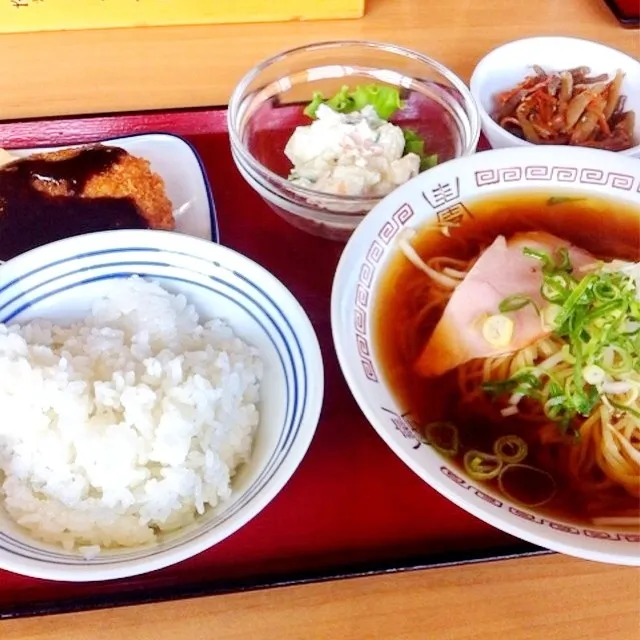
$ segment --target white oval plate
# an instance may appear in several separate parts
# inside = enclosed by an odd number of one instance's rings
[[[211,189],[203,163],[193,146],[183,138],[172,134],[158,133],[133,135],[96,141],[103,144],[119,146],[131,154],[148,160],[152,169],[164,180],[167,195],[172,204],[176,221],[175,231],[215,242],[219,241],[217,218]],[[79,145],[68,145],[10,150],[10,154],[19,157],[25,157],[34,153],[48,152],[85,146],[90,143]]]

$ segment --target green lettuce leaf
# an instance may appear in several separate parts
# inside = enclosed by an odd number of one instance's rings
[[[366,106],[372,106],[380,118],[384,120],[389,120],[397,110],[404,108],[398,89],[383,85],[371,84],[357,87],[354,91],[350,91],[348,86],[344,86],[331,98],[325,99],[321,92],[315,92],[311,101],[304,110],[304,114],[311,118],[315,118],[317,109],[320,104],[325,104],[339,113],[348,113],[361,110]]]
[[[403,128],[404,139],[405,139],[404,155],[410,153],[414,153],[420,157],[420,170],[421,172],[431,168],[438,164],[438,154],[429,154],[425,149],[425,142],[414,130],[407,128]]]

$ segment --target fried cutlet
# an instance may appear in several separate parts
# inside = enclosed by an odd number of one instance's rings
[[[149,228],[169,230],[175,228],[172,206],[166,194],[162,178],[150,170],[149,161],[137,157],[118,147],[103,145],[92,145],[83,147],[31,155],[0,167],[0,259],[4,260],[36,246],[59,239],[88,232],[122,228]]]
[[[132,155],[118,147],[103,145],[93,145],[84,147],[32,155],[18,162],[25,162],[68,163],[69,174],[65,176],[63,168],[60,172],[60,179],[54,180],[34,176],[33,184],[35,188],[51,196],[79,196],[85,198],[131,198],[151,228],[170,230],[174,227],[174,221],[171,203],[165,193],[164,182],[156,173],[152,172],[148,161]],[[68,161],[87,166],[88,172],[80,190],[73,182],[77,177],[77,169]],[[91,156],[105,151],[110,153],[107,157],[96,163]]]

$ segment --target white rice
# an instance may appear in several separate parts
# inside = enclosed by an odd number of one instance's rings
[[[231,328],[218,319],[201,324],[197,313],[182,295],[171,295],[159,285],[137,278],[116,281],[106,296],[95,303],[89,318],[65,328],[40,319],[21,326],[0,326],[0,501],[11,518],[38,538],[94,557],[102,548],[152,543],[161,532],[171,531],[193,522],[197,515],[230,497],[233,474],[250,456],[254,433],[259,421],[258,402],[263,366],[258,351],[235,336]]]

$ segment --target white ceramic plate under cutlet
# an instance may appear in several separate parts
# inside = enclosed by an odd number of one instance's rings
[[[217,219],[211,189],[202,160],[188,141],[176,135],[160,133],[134,135],[97,141],[104,144],[121,147],[131,154],[149,161],[152,170],[164,180],[167,195],[173,206],[177,232],[216,242],[219,240]],[[9,151],[13,156],[25,157],[34,153],[56,151],[61,149],[78,147],[87,145],[64,145],[52,147],[32,148]]]

